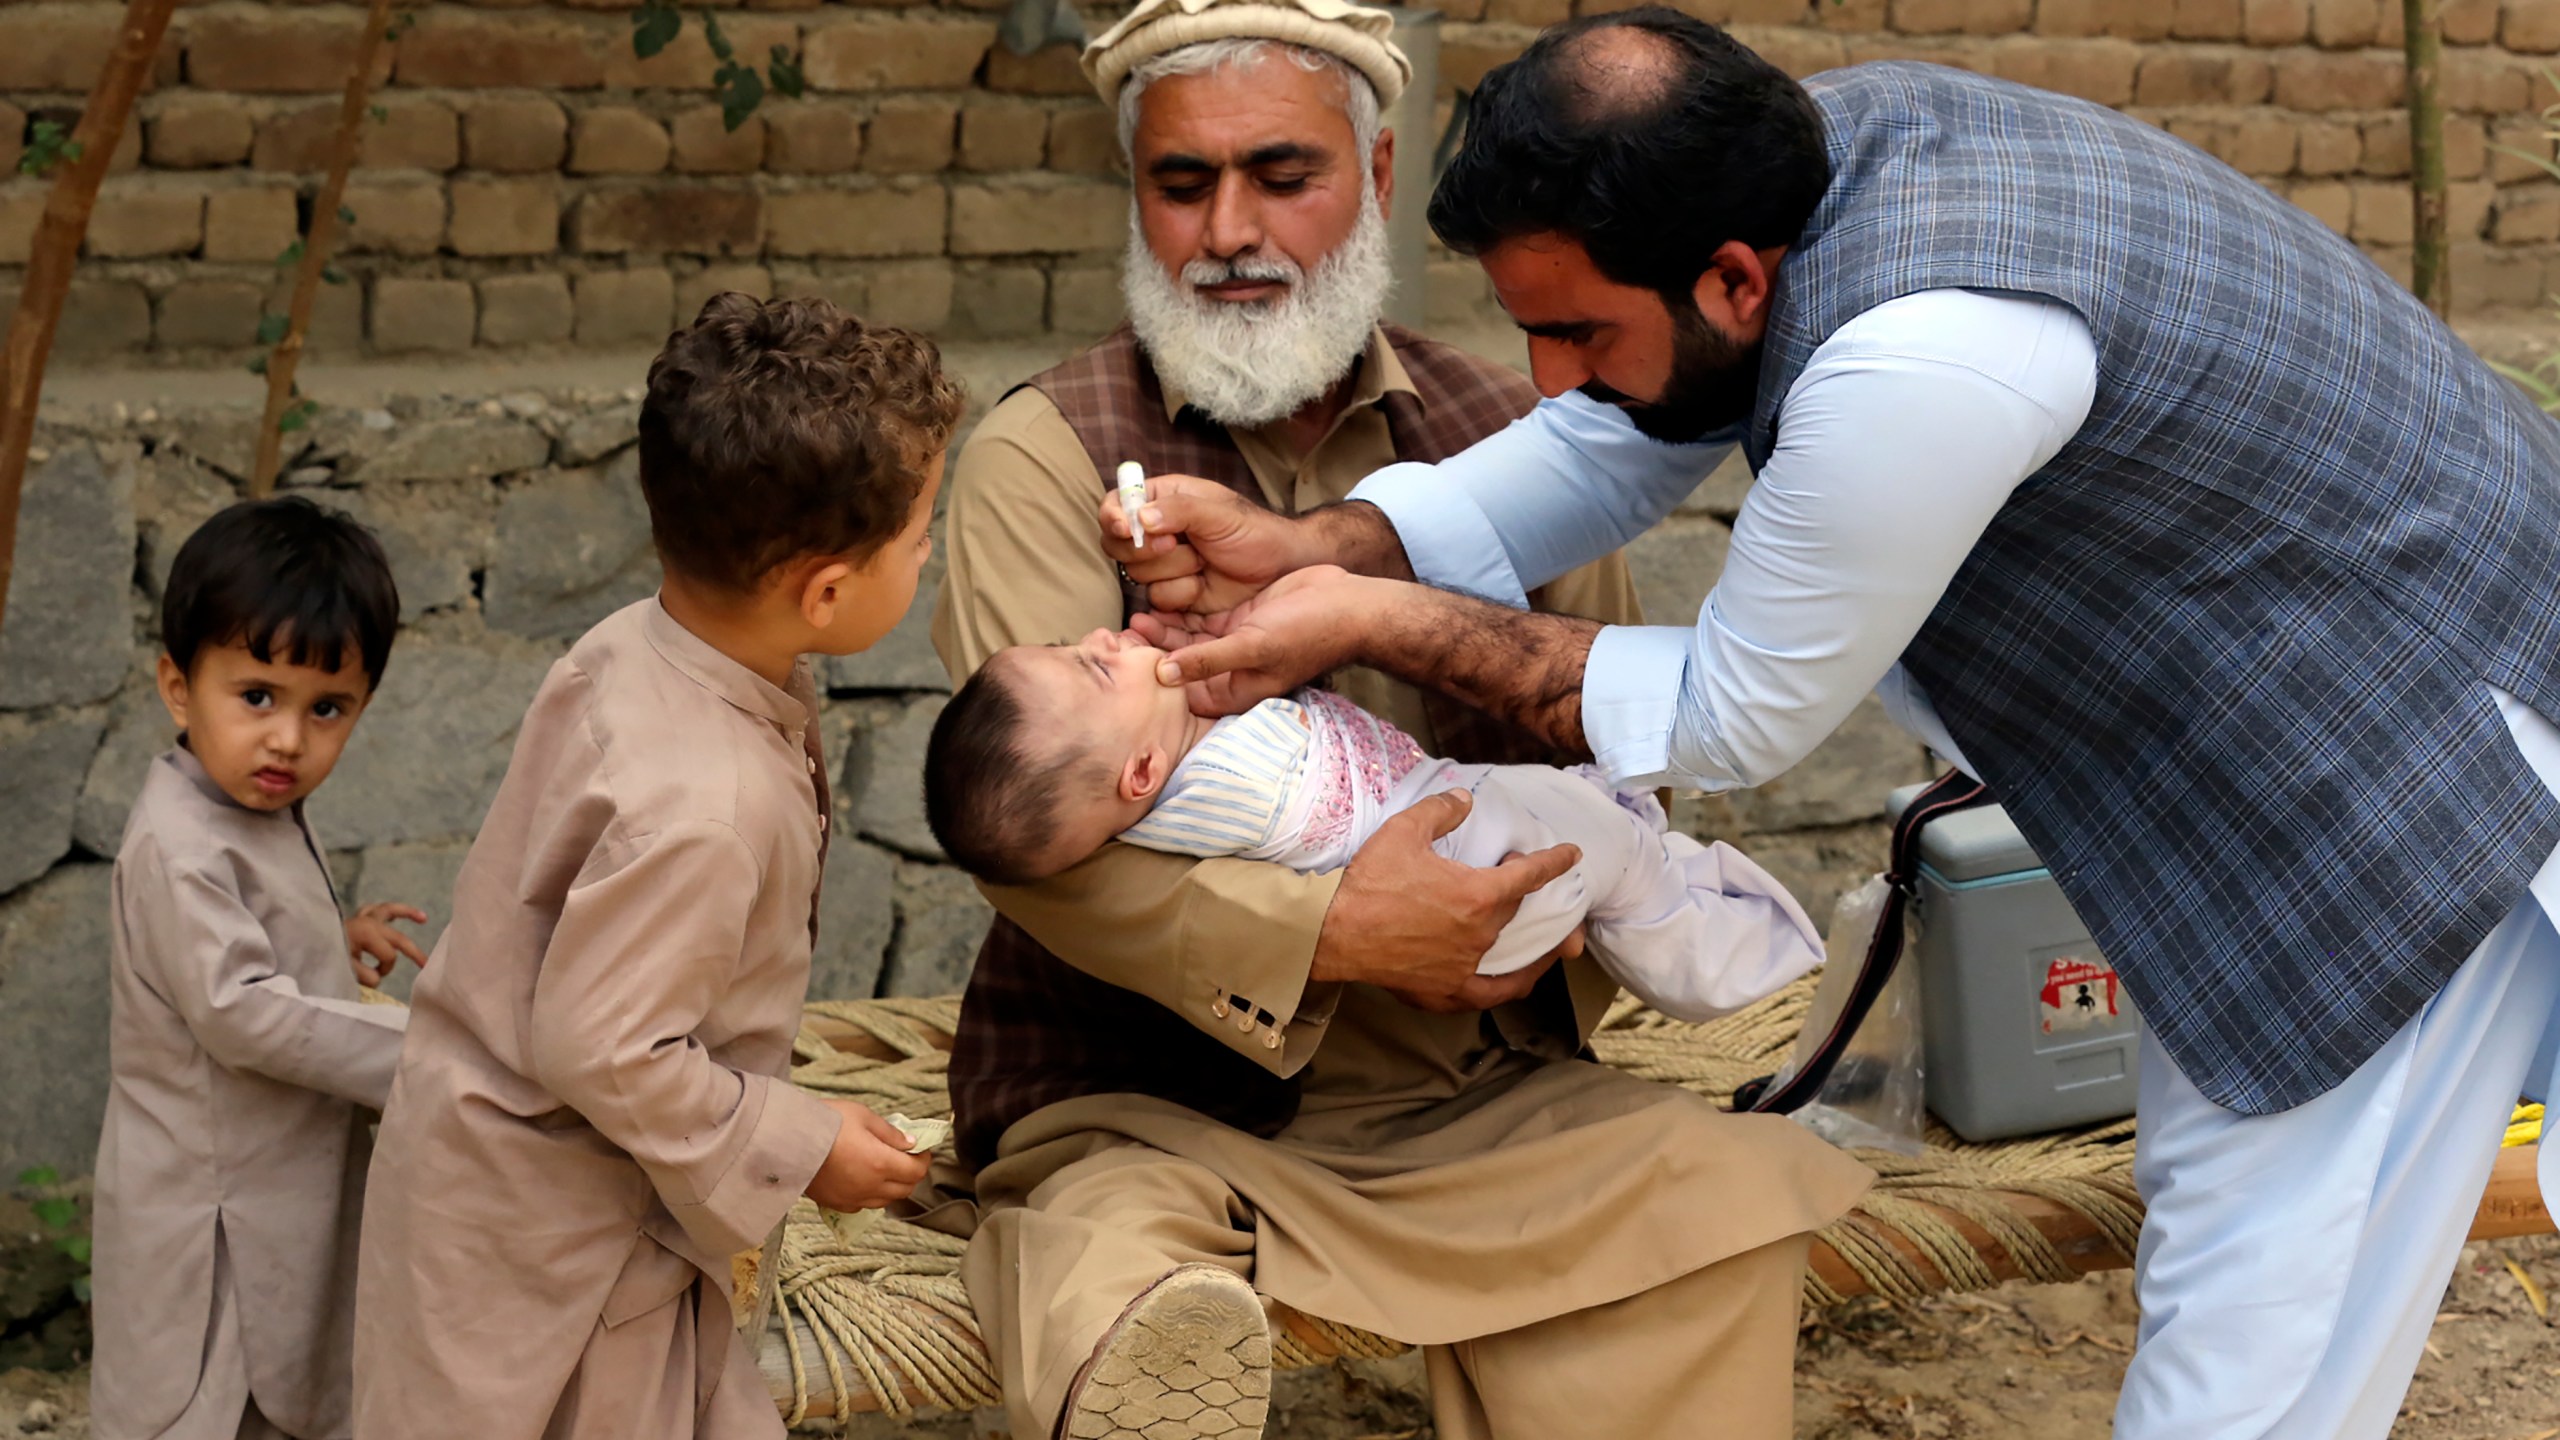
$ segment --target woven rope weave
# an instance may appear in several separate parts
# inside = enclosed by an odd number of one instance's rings
[[[2123,1122],[2090,1130],[1977,1146],[1934,1126],[1923,1156],[1859,1152],[1880,1178],[1860,1207],[1819,1234],[1874,1294],[1897,1298],[1996,1285],[1982,1247],[1947,1218],[1950,1214],[1982,1230],[2031,1281],[2074,1280],[2086,1266],[2075,1266],[1995,1192],[2033,1195],[2076,1212],[2129,1258],[2142,1215],[2131,1181],[2133,1125]],[[894,1220],[880,1219],[846,1241],[805,1201],[787,1225],[779,1266],[781,1311],[808,1343],[789,1345],[791,1423],[808,1417],[816,1394],[827,1393],[838,1415],[866,1409],[902,1414],[922,1404],[961,1409],[997,1403],[997,1384],[957,1272],[965,1242]],[[956,998],[812,1003],[809,1013],[853,1028],[887,1059],[840,1047],[804,1025],[791,1077],[805,1088],[920,1119],[948,1116],[946,1044],[959,1023]],[[1703,1025],[1677,1022],[1623,999],[1592,1039],[1598,1058],[1614,1067],[1726,1101],[1739,1083],[1777,1068],[1810,1007],[1811,977],[1744,1011]],[[1394,1341],[1285,1310],[1274,1315],[1274,1362],[1285,1368],[1324,1364],[1346,1356],[1384,1357],[1407,1348]],[[1808,1270],[1807,1304],[1836,1304],[1841,1293]]]

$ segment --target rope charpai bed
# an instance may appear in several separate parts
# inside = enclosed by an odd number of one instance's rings
[[[1825,1307],[1862,1294],[1899,1298],[1985,1289],[2013,1280],[2062,1281],[2131,1264],[2142,1213],[2131,1177],[2134,1125],[2129,1121],[1994,1144],[1970,1144],[1933,1124],[1923,1156],[1858,1151],[1880,1180],[1855,1211],[1816,1235],[1805,1280],[1805,1303]],[[873,1411],[902,1414],[921,1406],[966,1409],[999,1403],[995,1377],[957,1272],[965,1241],[884,1217],[845,1238],[806,1200],[789,1217],[779,1255],[775,1310],[760,1338],[759,1364],[788,1422]],[[811,1003],[795,1049],[793,1080],[806,1088],[919,1119],[949,1116],[945,1075],[960,1002],[945,998]],[[1813,977],[1741,1012],[1706,1024],[1679,1023],[1623,998],[1592,1039],[1598,1058],[1615,1067],[1727,1102],[1736,1086],[1781,1064],[1812,1000]],[[1402,1353],[1406,1345],[1274,1306],[1272,1363],[1290,1368]],[[2475,1240],[2552,1231],[2534,1181],[2535,1146],[2502,1150],[2471,1234]],[[756,1255],[739,1256],[737,1284],[741,1315],[754,1311]]]

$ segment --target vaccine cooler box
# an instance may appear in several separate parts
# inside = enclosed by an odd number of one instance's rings
[[[1968,1141],[1987,1141],[2125,1117],[2135,1110],[2139,1021],[2129,995],[2040,860],[2000,806],[1985,805],[1936,818],[1924,830],[1902,964],[1917,966],[1922,999],[1925,1088],[1930,1110]],[[1897,819],[1923,786],[1894,791],[1888,807]]]

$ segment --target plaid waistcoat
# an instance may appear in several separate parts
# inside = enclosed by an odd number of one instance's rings
[[[974,964],[948,1070],[960,1155],[971,1164],[985,1164],[1006,1127],[1045,1106],[1084,1094],[1134,1092],[1173,1101],[1255,1134],[1273,1134],[1295,1117],[1298,1086],[1234,1053],[1149,997],[1094,979],[1053,955],[1013,923],[998,916]],[[1150,474],[1179,473],[1215,480],[1258,506],[1268,503],[1225,428],[1188,408],[1167,420],[1162,389],[1125,325],[1097,345],[1025,383],[1050,398],[1076,433],[1106,485],[1121,460],[1138,460]],[[1418,393],[1389,392],[1381,400],[1399,459],[1432,462],[1447,458],[1527,412],[1538,398],[1532,384],[1513,371],[1391,325],[1382,327]],[[1445,697],[1426,696],[1431,742],[1438,752],[1478,763],[1542,762],[1556,757],[1537,738]],[[1142,593],[1127,586],[1123,613],[1144,607]]]
[[[1921,289],[1964,287],[2053,298],[2085,319],[2099,351],[2096,402],[2078,434],[1999,511],[1903,658],[2124,977],[2170,1056],[2204,1095],[2231,1109],[2264,1114],[2312,1099],[2346,1077],[2422,1007],[2511,907],[2560,837],[2560,808],[2513,747],[2487,684],[2560,717],[2560,431],[2363,255],[2306,215],[2180,141],[2096,106],[1927,65],[1878,63],[1814,78],[1835,180],[1779,271],[1748,454],[1756,469],[1772,453],[1782,401],[1818,345],[1860,312]]]

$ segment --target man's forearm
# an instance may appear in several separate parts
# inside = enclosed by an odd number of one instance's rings
[[[1345,501],[1309,511],[1299,522],[1307,542],[1308,556],[1300,566],[1332,563],[1351,573],[1381,579],[1411,582],[1416,577],[1401,539],[1385,513],[1376,506],[1360,501]]]
[[[1594,638],[1602,628],[1597,622],[1571,617],[1518,611],[1459,594],[1407,585],[1367,609],[1359,649],[1362,662],[1414,684],[1439,691],[1520,726],[1571,752],[1588,753],[1581,712],[1584,672]]]

